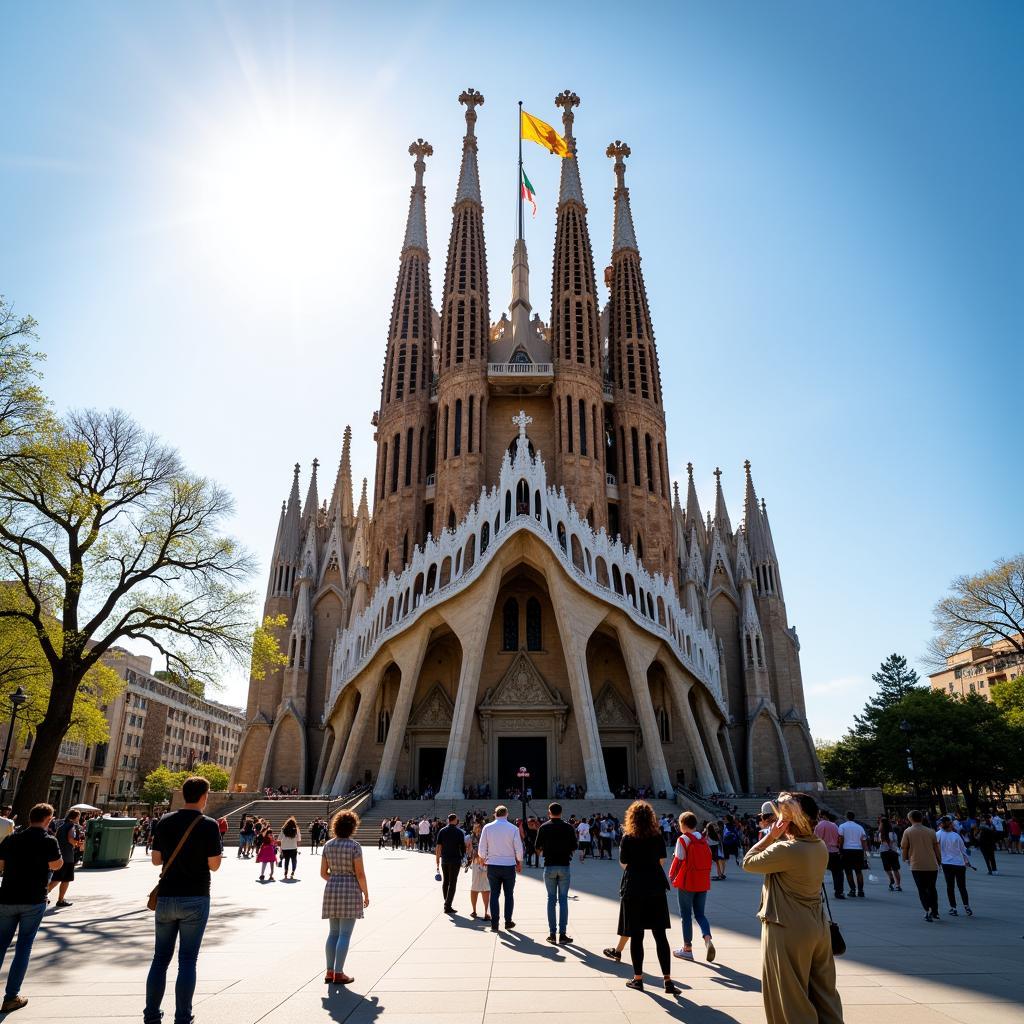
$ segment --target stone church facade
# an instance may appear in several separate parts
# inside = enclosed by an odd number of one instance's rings
[[[280,518],[266,599],[266,614],[287,616],[279,637],[288,665],[250,684],[246,731],[232,781],[248,788],[288,785],[305,792],[343,793],[365,781],[384,799],[400,787],[461,799],[467,787],[489,784],[494,794],[507,792],[525,765],[536,797],[573,783],[598,798],[641,785],[670,792],[677,781],[705,792],[753,792],[821,781],[805,711],[797,634],[789,625],[771,527],[746,463],[742,522],[733,528],[717,469],[714,510],[701,512],[690,465],[684,503],[670,478],[661,375],[625,175],[629,147],[617,140],[607,148],[614,172],[612,248],[603,277],[609,299],[600,301],[573,129],[578,97],[567,91],[555,98],[574,158],[562,160],[549,322],[531,310],[526,243],[514,244],[510,308],[491,322],[475,125],[484,97],[471,88],[460,96],[467,123],[439,308],[432,305],[423,181],[430,144],[413,142],[414,178],[386,346],[379,409],[373,416],[378,457],[374,484],[354,508],[349,429],[330,497],[320,501],[317,461],[301,502],[298,465]]]

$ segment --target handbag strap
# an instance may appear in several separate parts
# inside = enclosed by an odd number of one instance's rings
[[[827,894],[824,883],[822,885],[822,893],[825,903],[828,916],[830,923],[833,923],[833,919],[831,913],[830,906]]]
[[[189,836],[203,816],[201,813],[189,825],[168,859],[163,865],[158,881],[159,884],[183,847]]]

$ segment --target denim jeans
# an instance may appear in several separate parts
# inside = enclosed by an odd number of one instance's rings
[[[499,919],[499,895],[504,887],[505,899],[504,918],[507,923],[512,920],[514,901],[513,892],[516,879],[516,869],[514,865],[505,866],[487,865],[488,880],[490,885],[490,910],[492,926],[497,927]]]
[[[711,932],[710,925],[705,915],[707,892],[690,892],[676,889],[678,904],[682,922],[684,945],[691,945],[693,936],[691,915],[696,919],[701,931],[702,936],[710,936]]]
[[[560,926],[557,933],[565,935],[567,931],[568,901],[568,893],[571,877],[569,865],[545,867],[543,877],[547,892],[547,911],[549,931],[552,935],[556,933],[556,923],[555,904],[557,898],[559,910]]]
[[[345,961],[356,921],[356,918],[329,918],[329,932],[325,947],[327,972],[343,973]]]
[[[0,965],[1,967],[17,928],[17,937],[14,956],[9,970],[4,999],[9,999],[18,995],[27,970],[33,941],[46,909],[46,902],[36,904],[0,904]]]
[[[165,990],[167,970],[173,955],[176,941],[178,945],[178,970],[175,988],[175,1009],[174,1024],[192,1024],[192,1001],[196,984],[196,962],[209,915],[210,897],[160,897],[155,915],[155,951],[146,984],[146,1005],[144,1011],[144,1024],[159,1024],[162,1018],[160,1007]]]

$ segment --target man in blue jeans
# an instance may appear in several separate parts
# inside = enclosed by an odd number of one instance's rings
[[[43,803],[33,806],[29,815],[29,827],[20,833],[9,835],[0,844],[0,870],[4,873],[0,888],[0,966],[3,961],[17,930],[17,940],[0,1011],[6,1014],[25,1006],[28,1000],[18,994],[27,970],[33,941],[47,906],[46,892],[51,872],[59,871],[63,865],[58,842],[47,831],[55,811],[51,805]]]
[[[576,831],[561,819],[562,806],[554,801],[548,808],[549,820],[539,828],[535,845],[536,850],[544,855],[544,880],[547,892],[547,910],[549,929],[547,942],[556,944],[556,899],[558,904],[560,924],[557,941],[564,944],[573,941],[567,934],[568,894],[571,877],[571,859],[577,845]]]
[[[192,1001],[196,984],[196,962],[209,915],[211,873],[220,867],[222,851],[221,834],[216,820],[203,814],[208,799],[209,781],[200,777],[191,777],[183,783],[182,792],[185,804],[182,809],[162,817],[154,830],[151,861],[156,866],[166,865],[159,881],[158,903],[155,915],[155,952],[147,979],[144,1024],[158,1024],[162,1019],[161,1004],[165,990],[167,970],[174,953],[175,944],[179,942],[174,1024],[192,1024]]]
[[[507,806],[500,805],[495,808],[495,820],[483,826],[477,854],[486,866],[491,893],[490,898],[491,932],[497,932],[499,919],[499,897],[503,888],[505,895],[505,928],[511,930],[515,926],[512,917],[514,902],[513,894],[517,873],[522,872],[523,844],[518,828],[507,820]]]

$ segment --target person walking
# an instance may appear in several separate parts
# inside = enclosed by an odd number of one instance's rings
[[[583,818],[576,827],[577,843],[579,854],[579,861],[581,865],[584,861],[586,856],[591,850],[591,834],[589,822]]]
[[[679,818],[680,835],[675,844],[674,853],[669,872],[669,880],[676,892],[683,933],[683,946],[673,952],[677,958],[693,961],[692,942],[692,919],[696,917],[706,948],[706,961],[711,962],[715,961],[716,951],[705,911],[707,896],[711,886],[711,871],[713,855],[706,838],[697,829],[698,819],[692,812],[683,812]]]
[[[725,870],[725,861],[722,850],[722,842],[719,830],[719,825],[713,821],[709,821],[706,826],[704,835],[711,854],[716,873],[715,880],[723,880],[727,878]]]
[[[623,837],[620,846],[619,858],[623,873],[620,885],[620,904],[617,935],[629,937],[633,976],[626,984],[628,988],[643,992],[644,932],[650,930],[653,935],[666,994],[675,995],[681,992],[671,979],[671,951],[666,933],[670,925],[666,893],[670,886],[662,866],[665,859],[665,847],[659,823],[650,804],[642,800],[635,800],[625,813]]]
[[[483,827],[479,848],[479,856],[486,866],[490,890],[490,905],[491,931],[497,933],[500,909],[500,894],[504,889],[505,905],[505,927],[509,930],[515,927],[512,917],[514,906],[514,890],[517,873],[521,873],[524,851],[519,829],[507,820],[508,808],[499,804],[495,809],[495,819]]]
[[[162,1018],[161,1005],[164,995],[168,967],[178,944],[178,969],[175,987],[175,1024],[192,1024],[192,999],[196,985],[197,961],[210,910],[211,874],[220,868],[223,850],[220,831],[216,820],[204,814],[210,786],[205,778],[196,776],[186,779],[182,787],[184,808],[163,816],[154,830],[151,857],[153,865],[163,867],[157,886],[154,955],[147,978],[143,1024],[159,1024]]]
[[[535,849],[544,859],[543,877],[547,895],[547,914],[549,930],[547,941],[553,944],[557,942],[564,944],[570,943],[573,939],[567,934],[568,894],[571,878],[572,855],[577,846],[577,835],[574,829],[562,820],[562,805],[556,801],[548,805],[548,820],[541,825],[536,834]],[[557,937],[556,941],[556,901],[558,906]]]
[[[843,888],[844,881],[840,843],[841,839],[839,830],[834,820],[834,816],[822,809],[819,813],[819,819],[814,829],[815,835],[825,843],[828,853],[828,869],[833,880],[834,898],[838,900],[845,900]]]
[[[889,879],[889,891],[902,892],[901,884],[899,843],[890,821],[887,817],[879,817],[879,823],[878,834],[879,850],[882,866]]]
[[[936,834],[932,829],[923,824],[924,814],[918,810],[911,810],[907,816],[911,824],[903,833],[901,840],[902,861],[909,864],[922,906],[925,911],[925,922],[931,922],[940,920],[938,909],[937,880],[941,853]]]
[[[392,820],[391,825],[392,850],[397,850],[401,848],[402,824],[397,814]]]
[[[32,807],[29,813],[29,827],[18,833],[8,834],[0,843],[0,872],[4,876],[0,885],[0,967],[17,931],[17,939],[0,1011],[5,1014],[24,1007],[29,1000],[19,994],[27,971],[34,939],[46,909],[47,880],[51,872],[60,872],[63,862],[58,842],[48,831],[54,812],[52,805],[41,803]]]
[[[56,839],[60,848],[63,865],[61,869],[54,872],[48,887],[48,893],[59,886],[57,908],[65,908],[74,905],[66,897],[69,885],[74,880],[77,851],[82,846],[82,837],[78,824],[80,811],[71,810],[56,831]]]
[[[961,834],[954,830],[952,819],[948,816],[943,816],[940,820],[940,829],[936,836],[939,847],[942,870],[946,885],[947,897],[950,906],[949,916],[958,916],[955,889],[959,889],[960,896],[967,917],[973,916],[973,912],[969,904],[969,898],[966,884],[966,872],[970,862],[967,849]]]
[[[13,815],[13,808],[9,805],[4,805],[0,811],[0,843],[15,831],[15,821]]]
[[[431,826],[429,818],[424,813],[417,825],[418,841],[418,848],[419,852],[429,852],[430,846],[430,840]]]
[[[482,826],[479,822],[473,825],[471,841],[472,847],[470,895],[471,899],[471,918],[478,918],[477,909],[478,898],[482,898],[484,919],[489,917],[490,884],[488,879],[486,866],[479,857],[479,844]]]
[[[847,811],[846,820],[839,826],[842,860],[850,897],[865,897],[863,871],[868,848],[866,830],[857,822],[853,811]]]
[[[294,881],[299,846],[301,842],[301,833],[295,816],[290,816],[282,828],[280,840],[280,856],[285,880],[289,879],[289,864],[291,869],[291,877]]]
[[[277,861],[277,841],[271,828],[267,827],[259,835],[257,841],[257,847],[256,862],[260,864],[260,870],[259,881],[265,881],[265,872],[268,865],[270,869],[269,881],[275,881],[274,872]]]
[[[466,857],[472,854],[472,844],[464,832],[458,825],[458,814],[450,813],[447,819],[447,825],[438,831],[435,849],[436,865],[442,876],[443,913],[451,915],[456,914],[453,904],[460,870]]]
[[[836,975],[829,922],[821,899],[828,854],[825,844],[812,831],[818,812],[817,802],[807,794],[782,792],[778,797],[778,817],[762,838],[744,855],[743,870],[765,876],[758,915],[762,923],[762,995],[767,1024],[843,1024],[843,1011],[836,985]]]
[[[998,873],[995,855],[996,846],[1000,841],[1002,832],[1001,823],[998,831],[994,824],[994,818],[990,815],[986,815],[979,824],[977,832],[977,844],[982,854],[988,875],[997,875]]]
[[[329,932],[325,947],[326,959],[325,984],[351,984],[355,979],[346,974],[343,970],[356,920],[362,919],[370,901],[361,847],[352,837],[359,824],[359,818],[352,810],[342,810],[335,815],[330,826],[332,837],[324,844],[321,861],[321,876],[326,882],[322,905],[322,919],[329,920]]]

